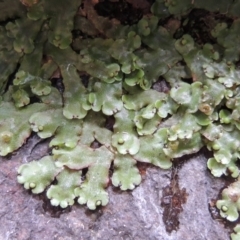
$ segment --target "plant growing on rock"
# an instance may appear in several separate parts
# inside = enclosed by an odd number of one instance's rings
[[[1,15],[0,38],[0,91],[2,96],[0,106],[0,155],[5,156],[21,147],[33,131],[41,138],[51,138],[50,145],[53,154],[19,166],[18,181],[34,193],[41,193],[47,188],[46,194],[52,205],[64,208],[73,204],[76,197],[79,204],[87,204],[89,209],[94,209],[98,206],[105,206],[109,199],[106,189],[109,183],[109,169],[113,166],[112,184],[124,190],[133,189],[141,183],[141,176],[137,167],[137,162],[146,162],[165,169],[170,168],[175,158],[197,152],[205,145],[213,154],[206,164],[215,177],[230,175],[237,180],[222,192],[222,200],[216,201],[222,217],[234,222],[239,217],[240,205],[240,183],[238,163],[240,155],[240,110],[239,105],[240,71],[238,67],[239,55],[240,1],[228,2],[208,1],[206,5],[200,1],[156,0],[151,7],[151,13],[133,24],[127,25],[98,15],[94,6],[99,1],[83,1],[83,8],[80,0],[64,1],[54,0],[24,1],[13,0],[0,2]],[[212,41],[199,43],[193,33],[178,33],[177,29],[169,31],[158,23],[170,16],[182,18],[194,8],[222,12],[227,10],[228,24],[215,16],[212,26],[207,29]],[[63,89],[55,88],[50,80],[57,74],[62,77]],[[162,78],[169,85],[168,89],[163,91],[155,88]],[[237,225],[231,239],[237,239],[239,230]],[[110,117],[115,119],[111,127],[105,127]],[[13,82],[8,80],[14,74]],[[88,170],[83,178],[83,170]],[[87,76],[87,81],[82,80]]]

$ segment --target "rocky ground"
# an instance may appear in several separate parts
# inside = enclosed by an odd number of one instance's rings
[[[193,155],[175,165],[173,169],[166,171],[155,167],[144,165],[139,165],[143,178],[142,184],[133,191],[123,192],[110,186],[108,190],[110,197],[110,203],[105,207],[100,208],[95,211],[90,211],[84,206],[75,205],[64,210],[55,207],[51,207],[49,202],[43,195],[37,196],[25,190],[16,180],[18,166],[25,162],[44,156],[49,150],[46,142],[42,142],[34,135],[17,153],[7,158],[0,159],[0,240],[93,240],[131,240],[214,240],[229,240],[229,229],[224,226],[223,220],[219,218],[218,213],[214,206],[214,201],[218,196],[220,191],[226,184],[226,180],[213,178],[206,168],[206,157],[201,153]]]

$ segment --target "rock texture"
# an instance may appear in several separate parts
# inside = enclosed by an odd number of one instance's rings
[[[213,178],[206,169],[206,158],[201,154],[196,154],[183,163],[176,166],[171,170],[165,171],[151,166],[139,165],[143,178],[142,184],[133,191],[122,192],[110,186],[108,190],[110,197],[110,202],[106,207],[93,211],[87,210],[85,206],[74,205],[73,207],[62,210],[58,208],[51,207],[44,195],[36,196],[25,190],[16,180],[17,174],[16,170],[20,164],[45,155],[48,150],[47,143],[41,142],[36,136],[29,140],[25,146],[9,159],[0,158],[0,240],[89,240],[147,240],[229,240],[229,233],[220,220],[213,219],[209,209],[210,199],[216,199],[221,188],[226,184],[224,180]]]

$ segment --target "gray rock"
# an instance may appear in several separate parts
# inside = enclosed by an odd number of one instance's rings
[[[85,206],[75,205],[71,208],[64,210],[57,208],[50,207],[49,203],[42,195],[36,196],[25,190],[16,180],[17,173],[16,170],[19,165],[36,157],[43,156],[47,150],[46,144],[36,141],[39,145],[34,145],[31,141],[10,160],[4,159],[0,159],[0,223],[1,228],[0,235],[0,240],[89,240],[147,240],[225,240],[230,238],[228,232],[220,222],[213,219],[209,211],[209,202],[218,196],[219,191],[225,184],[224,180],[213,178],[206,169],[206,158],[202,155],[195,155],[187,161],[173,174],[172,170],[166,171],[150,166],[143,173],[143,183],[133,191],[127,191],[123,192],[111,186],[108,189],[110,197],[110,201],[108,205],[95,211],[88,211]],[[164,212],[166,217],[168,212],[164,207],[172,204],[176,204],[175,212],[171,212],[171,216],[176,213],[175,219],[179,224],[174,231],[167,232],[163,218]],[[172,189],[174,197],[173,199],[164,196],[164,189]],[[30,153],[30,157],[25,155]],[[179,199],[183,199],[182,203]]]

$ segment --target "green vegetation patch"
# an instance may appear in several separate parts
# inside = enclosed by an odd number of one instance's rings
[[[18,168],[18,182],[36,194],[45,191],[52,205],[64,208],[74,204],[75,200],[93,210],[108,203],[109,197],[106,188],[109,182],[123,190],[131,190],[141,183],[141,176],[137,167],[137,162],[147,162],[164,169],[170,169],[175,158],[197,152],[205,145],[213,154],[208,160],[207,165],[214,177],[230,176],[237,180],[222,192],[222,199],[218,200],[216,205],[222,217],[232,222],[239,218],[240,205],[239,168],[240,146],[240,78],[239,60],[240,54],[240,1],[218,1],[212,0],[205,2],[198,0],[157,0],[152,4],[150,12],[131,24],[101,16],[96,11],[94,1],[86,1],[82,5],[80,0],[65,1],[53,0],[26,1],[9,0],[0,2],[0,94],[0,155],[5,156],[21,147],[33,131],[41,138],[51,138],[50,145],[53,154],[24,164]],[[190,16],[197,10],[209,15],[212,20],[199,28],[194,28],[195,21]],[[237,240],[240,232],[238,224],[230,237]],[[60,82],[60,86],[53,85],[56,77]]]

